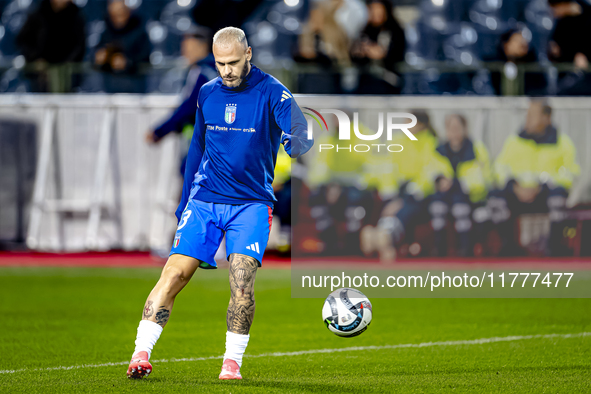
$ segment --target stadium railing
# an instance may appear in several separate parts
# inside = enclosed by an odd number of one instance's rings
[[[305,64],[295,63],[290,60],[282,63],[290,66],[258,65],[265,71],[277,76],[295,94],[306,88],[300,82],[302,76],[307,75],[333,74],[341,76],[365,74],[401,90],[405,76],[409,80],[417,75],[426,75],[436,69],[437,75],[450,74],[498,73],[500,77],[498,92],[487,91],[477,92],[469,86],[467,92],[474,94],[511,96],[527,94],[526,75],[533,74],[543,75],[545,85],[535,88],[547,95],[556,94],[560,74],[569,73],[583,74],[591,72],[591,67],[585,71],[576,67],[571,63],[539,63],[517,64],[510,62],[486,62],[475,59],[469,64],[445,61],[431,61],[420,58],[416,58],[412,65],[404,61],[396,65],[395,72],[388,70],[376,63],[361,67],[326,67],[313,64]],[[165,78],[176,79],[173,84],[179,92],[183,82],[184,73],[179,71],[185,67],[181,59],[176,58],[163,61],[159,65],[144,64],[140,65],[138,73],[149,78],[148,92],[161,92],[160,85]],[[11,61],[0,59],[0,89],[7,91],[11,89],[20,89],[14,85],[16,81],[25,82],[40,72],[35,64],[26,64],[22,61]],[[91,62],[72,64],[71,73],[78,76],[79,85],[76,89],[89,93],[99,91],[103,88],[99,80],[102,73],[92,66]],[[402,92],[408,94],[420,94],[421,92],[412,87],[410,82]],[[333,92],[341,91],[341,86],[332,86]],[[176,93],[168,89],[162,93]],[[169,72],[173,72],[174,76],[165,76]],[[488,77],[487,84],[492,83]]]

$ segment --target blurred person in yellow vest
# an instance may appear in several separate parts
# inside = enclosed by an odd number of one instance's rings
[[[356,151],[355,146],[368,142],[359,139],[353,131],[354,124],[351,122],[351,140],[339,140],[336,128],[316,138],[317,146],[332,146],[333,148],[320,150],[309,164],[308,184],[312,190],[310,202],[312,215],[326,254],[344,253],[353,254],[359,254],[359,232],[364,223],[371,217],[376,206],[375,201],[377,197],[376,192],[378,185],[375,179],[369,179],[367,166],[375,153],[371,149],[367,152]],[[375,133],[359,121],[358,126],[360,133],[368,135]],[[353,119],[352,113],[348,118]]]
[[[412,239],[415,226],[420,223],[429,219],[426,214],[426,198],[435,192],[435,187],[425,170],[434,159],[438,142],[436,134],[431,126],[430,119],[427,113],[422,110],[410,110],[417,117],[417,124],[409,130],[418,140],[412,142],[401,132],[393,136],[392,144],[400,144],[405,148],[400,152],[391,154],[391,160],[393,164],[392,172],[387,177],[387,186],[392,188],[394,197],[385,203],[376,226],[367,225],[361,230],[361,248],[364,254],[369,255],[378,250],[381,260],[390,261],[395,258],[395,246],[406,240]]]
[[[451,114],[446,117],[445,126],[446,141],[438,146],[433,162],[426,169],[437,191],[431,197],[428,207],[431,218],[431,224],[435,233],[435,242],[436,254],[440,256],[447,256],[447,235],[446,230],[448,218],[453,217],[455,230],[458,236],[458,243],[457,254],[461,256],[472,255],[474,242],[481,245],[484,234],[484,223],[490,218],[485,205],[485,200],[492,183],[492,178],[488,152],[482,142],[473,142],[469,136],[466,118],[460,114]]]
[[[492,193],[488,203],[492,220],[496,225],[503,242],[503,254],[518,254],[523,252],[517,244],[517,238],[514,231],[516,218],[522,213],[541,213],[548,212],[551,225],[547,252],[552,255],[562,254],[561,242],[564,213],[569,190],[572,186],[575,177],[581,172],[576,160],[576,149],[571,139],[552,125],[552,109],[546,100],[536,99],[531,102],[528,110],[524,129],[517,135],[509,136],[494,164],[494,170],[498,189]]]
[[[364,167],[372,152],[358,152],[349,147],[360,143],[364,143],[364,141],[359,140],[353,132],[353,125],[351,122],[351,140],[339,140],[337,129],[332,130],[317,137],[316,138],[318,146],[331,147],[322,149],[314,155],[311,164],[311,171],[308,177],[310,187],[314,188],[331,183],[335,183],[365,187],[366,183],[364,172]],[[359,124],[360,132],[370,134],[374,132],[368,130],[364,125]]]

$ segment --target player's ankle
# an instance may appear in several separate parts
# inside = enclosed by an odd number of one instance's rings
[[[234,360],[240,368],[242,365],[242,359],[248,344],[249,339],[250,335],[237,334],[229,331],[226,334],[226,351],[224,355],[224,360],[229,359]]]
[[[139,324],[137,331],[137,335],[135,343],[136,347],[133,353],[134,356],[140,352],[146,352],[149,360],[151,355],[152,349],[162,333],[163,327],[154,322],[147,320],[142,320]]]

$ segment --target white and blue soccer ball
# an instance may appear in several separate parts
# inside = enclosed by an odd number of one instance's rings
[[[322,311],[322,318],[328,329],[335,334],[342,337],[353,337],[359,335],[367,329],[372,319],[372,306],[369,300],[364,294],[357,290],[350,288],[341,288],[331,293],[325,301]]]

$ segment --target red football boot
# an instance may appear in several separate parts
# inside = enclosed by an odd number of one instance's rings
[[[146,377],[151,373],[153,368],[148,359],[148,353],[142,350],[133,356],[128,369],[127,374],[127,378],[140,379]]]
[[[223,363],[222,369],[218,379],[222,380],[238,380],[242,379],[240,372],[240,368],[236,362],[236,361],[230,359],[226,359]]]

